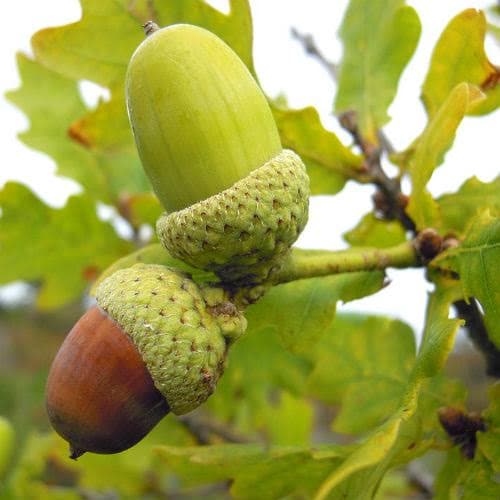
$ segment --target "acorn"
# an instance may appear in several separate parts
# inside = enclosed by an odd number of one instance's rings
[[[13,428],[9,421],[5,417],[0,416],[0,480],[2,480],[11,458],[13,454],[15,437]]]
[[[309,181],[304,164],[294,152],[282,148],[278,131],[267,100],[249,71],[233,50],[215,35],[199,27],[181,24],[159,29],[153,22],[145,25],[148,35],[132,56],[126,76],[126,97],[129,116],[140,158],[154,190],[167,212],[158,219],[157,230],[160,240],[171,255],[195,267],[213,272],[224,282],[234,287],[253,286],[266,282],[280,269],[293,244],[306,224],[308,215]]]
[[[148,264],[137,264],[131,267],[117,271],[99,284],[96,291],[97,304],[84,314],[69,333],[56,356],[49,373],[46,396],[47,412],[53,428],[70,444],[71,458],[77,458],[87,451],[106,454],[124,451],[138,442],[170,411],[179,415],[189,412],[205,401],[212,393],[223,371],[228,348],[246,329],[246,320],[223,289],[207,285],[199,286],[186,274],[160,265]]]

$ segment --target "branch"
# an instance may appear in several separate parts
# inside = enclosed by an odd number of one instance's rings
[[[396,246],[382,249],[376,248],[361,248],[338,251],[307,251],[294,249],[286,263],[275,278],[276,284],[288,282],[301,279],[317,277],[343,273],[364,271],[383,270],[389,267],[402,268],[415,267],[421,265],[421,260],[416,250],[413,242],[406,242]]]
[[[189,431],[200,445],[209,445],[212,441],[210,437],[214,435],[229,443],[248,443],[253,441],[245,436],[239,434],[225,425],[208,418],[193,414],[180,416],[178,419]]]
[[[303,34],[299,32],[296,28],[292,27],[291,32],[292,37],[299,41],[303,47],[306,53],[316,58],[321,64],[328,72],[334,81],[336,81],[338,77],[338,67],[334,63],[330,61],[324,56],[315,43],[313,37],[309,34]]]
[[[416,488],[421,495],[420,498],[425,499],[433,499],[433,479],[432,475],[428,473],[420,467],[418,463],[410,463],[406,469],[406,474],[408,482]]]
[[[482,315],[475,299],[471,298],[469,304],[463,300],[458,301],[453,304],[460,318],[464,319],[466,323],[465,325],[469,337],[475,346],[482,354],[486,363],[486,374],[493,377],[500,378],[500,351],[490,339],[484,323]]]
[[[390,220],[395,219],[399,220],[405,229],[410,231],[416,234],[416,225],[406,213],[405,209],[408,202],[408,197],[402,193],[401,186],[399,178],[390,178],[385,172],[381,163],[381,158],[382,150],[369,142],[365,141],[361,135],[358,127],[357,114],[353,111],[349,111],[339,116],[339,122],[344,129],[348,131],[356,144],[364,155],[369,181],[377,186],[378,190],[373,197],[374,201],[375,207],[381,214],[385,218]],[[388,139],[384,137],[382,143],[389,144]],[[378,132],[380,137],[381,131]]]
[[[380,146],[373,145],[362,137],[358,129],[356,112],[348,111],[338,117],[340,123],[351,135],[355,144],[359,147],[365,158],[365,163],[367,174],[363,179],[358,179],[362,182],[375,184],[379,190],[374,197],[375,207],[383,217],[390,220],[395,219],[399,220],[405,229],[416,234],[416,225],[404,211],[409,199],[402,193],[399,178],[390,178],[382,168],[381,156],[384,151],[391,155],[395,150],[390,141],[380,129],[377,134],[379,139]],[[319,61],[335,82],[338,78],[338,67],[322,54],[311,35],[302,34],[293,27],[290,34],[301,43],[305,51]]]

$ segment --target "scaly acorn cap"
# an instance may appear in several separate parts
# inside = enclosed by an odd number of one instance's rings
[[[129,336],[139,351],[156,387],[165,398],[171,410],[179,415],[189,412],[205,401],[212,393],[220,376],[223,372],[228,346],[246,330],[246,319],[228,299],[226,292],[220,288],[200,287],[184,273],[159,265],[137,264],[131,267],[116,272],[101,283],[96,290],[96,302]]]
[[[309,179],[300,158],[292,151],[284,150],[277,156],[226,190],[183,210],[161,216],[157,223],[157,231],[160,239],[170,254],[194,266],[214,272],[225,282],[238,286],[253,286],[269,279],[273,272],[279,271],[282,262],[307,222],[308,209]]]
[[[128,68],[126,85],[128,111],[138,150],[144,167],[161,202],[168,212],[158,221],[157,230],[162,243],[172,255],[196,267],[215,272],[224,281],[236,286],[251,286],[266,281],[275,269],[279,269],[283,257],[305,226],[308,213],[309,180],[303,162],[293,152],[282,149],[277,128],[265,96],[241,60],[222,40],[204,29],[188,25],[176,25],[154,31],[150,22],[146,28],[150,34],[133,55]]]

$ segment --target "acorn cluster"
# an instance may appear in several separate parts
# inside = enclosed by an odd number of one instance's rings
[[[204,29],[189,25],[174,25],[160,30],[153,22],[145,24],[147,37],[132,56],[126,78],[127,108],[139,155],[153,188],[167,212],[158,219],[157,233],[167,252],[194,267],[213,272],[219,280],[211,284],[195,282],[189,274],[156,264],[138,264],[117,271],[96,286],[96,305],[87,311],[71,330],[55,358],[48,378],[46,406],[50,420],[56,431],[70,443],[72,459],[86,452],[117,453],[139,442],[169,411],[179,415],[192,411],[210,396],[223,372],[230,345],[245,332],[244,301],[236,300],[238,290],[257,288],[273,279],[307,221],[309,182],[304,164],[293,151],[283,150],[268,102],[242,61],[223,41]]]

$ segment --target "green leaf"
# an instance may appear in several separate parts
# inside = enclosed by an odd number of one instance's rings
[[[181,476],[184,486],[210,483],[232,479],[231,494],[237,498],[278,498],[288,495],[311,497],[314,490],[322,480],[323,487],[316,498],[324,498],[334,488],[333,497],[342,496],[353,499],[371,498],[382,476],[393,463],[405,463],[432,445],[432,436],[422,441],[422,433],[437,432],[436,410],[440,405],[464,399],[464,391],[438,376],[450,350],[460,321],[448,319],[448,310],[456,292],[440,287],[440,293],[435,293],[427,320],[427,333],[418,357],[413,367],[414,340],[409,329],[403,323],[376,318],[355,318],[358,324],[365,322],[364,335],[375,335],[380,343],[368,342],[364,338],[355,343],[360,361],[358,366],[363,367],[365,358],[371,360],[372,370],[388,369],[402,372],[409,382],[400,395],[395,413],[361,445],[347,448],[327,447],[312,453],[302,448],[271,448],[267,451],[256,445],[231,445],[190,448],[161,447],[159,452],[165,463]],[[295,390],[309,370],[307,363],[290,378],[292,360],[299,361],[298,355],[287,360],[282,349],[279,359],[275,327],[251,332],[238,341],[232,349],[228,370],[211,402],[220,398],[219,389],[232,387],[232,422],[238,422],[237,412],[249,412],[248,403],[250,391],[261,392],[264,386],[272,387],[271,379],[281,387],[288,383]],[[319,368],[334,361],[322,358],[325,348],[323,343],[341,336],[346,344],[352,342],[346,324],[344,335],[333,324],[330,337],[326,335],[307,355]],[[349,348],[339,353],[338,371],[351,370],[352,358],[344,359]],[[283,426],[293,421],[293,409],[279,420]],[[339,379],[337,392],[345,394],[343,383]],[[394,351],[388,354],[386,348],[396,343]],[[384,333],[378,333],[383,324],[388,325]],[[241,382],[238,388],[234,383],[238,378]],[[348,316],[347,322],[355,321]],[[330,476],[324,481],[328,471]]]
[[[343,314],[338,316],[314,349],[315,368],[307,380],[308,392],[326,402],[333,403],[342,403],[341,411],[334,423],[334,431],[346,433],[359,433],[379,424],[396,410],[406,385],[408,377],[415,359],[415,340],[411,328],[403,322],[382,317]],[[361,406],[364,412],[358,411]]]
[[[291,353],[284,348],[275,329],[259,330],[249,321],[248,331],[232,346],[224,375],[219,382],[216,391],[205,405],[219,418],[230,422],[235,428],[244,433],[254,435],[257,428],[269,433],[269,405],[284,390],[297,397],[303,394],[306,378],[311,368],[311,364],[305,357]]]
[[[383,248],[394,246],[405,241],[406,237],[404,229],[400,223],[396,221],[391,221],[379,219],[372,213],[367,213],[355,227],[343,235],[344,239],[352,246],[359,246]]]
[[[331,449],[328,457],[315,460],[313,453],[306,449],[295,447],[272,447],[267,449],[260,445],[238,445],[234,444],[188,448],[177,448],[166,446],[158,448],[158,454],[167,466],[172,469],[181,477],[183,486],[232,480],[230,488],[231,497],[239,499],[252,499],[259,498],[266,499],[287,498],[290,494],[294,498],[311,498],[315,488],[331,468],[337,464],[342,452]]]
[[[482,11],[474,9],[467,9],[452,19],[443,32],[437,43],[432,56],[430,67],[423,85],[422,99],[429,115],[433,117],[454,87],[462,82],[466,82],[477,86],[485,93],[486,99],[476,107],[472,107],[468,112],[475,114],[485,114],[497,108],[500,104],[500,71],[488,60],[484,47],[487,26],[485,16]]]
[[[100,100],[97,107],[93,110],[87,110],[86,114],[80,114],[77,119],[72,122],[68,131],[69,135],[76,141],[89,150],[111,153],[121,150],[126,150],[131,156],[136,155],[134,140],[129,121],[125,101],[124,88],[118,87],[112,94],[109,101]],[[136,168],[141,168],[139,162]]]
[[[76,299],[99,272],[130,249],[130,244],[120,239],[116,234],[110,224],[99,220],[96,214],[95,202],[87,196],[72,196],[63,209],[53,209],[45,205],[30,191],[20,184],[8,182],[0,193],[0,206],[3,214],[0,220],[0,284],[18,280],[36,281],[42,283],[37,302],[40,308],[45,309],[57,307]]]
[[[397,439],[401,423],[401,418],[393,418],[377,430],[338,467],[334,471],[322,484],[315,497],[316,500],[322,500],[328,497],[332,490],[338,490],[334,492],[339,494],[338,487],[345,480],[355,473],[376,465],[384,460],[389,454]],[[379,481],[384,473],[380,472],[370,480],[364,481],[362,485],[358,482],[357,491],[353,491],[353,487],[345,491],[343,498],[349,499],[360,498],[371,498]],[[363,492],[362,496],[359,495]]]
[[[415,495],[416,487],[408,481],[407,473],[404,471],[398,470],[400,471],[389,471],[383,478],[374,498],[378,500],[410,498]]]
[[[500,391],[500,383],[489,386],[489,393],[490,405],[482,415],[486,423],[486,432],[477,433],[478,448],[487,460],[491,463],[491,467],[495,473],[500,473]]]
[[[79,484],[81,488],[100,491],[108,491],[113,488],[127,498],[136,498],[143,494],[151,479],[157,476],[160,470],[155,448],[160,443],[168,443],[173,446],[191,446],[194,442],[193,438],[185,427],[172,414],[162,420],[146,437],[133,447],[117,455],[109,455],[87,454],[78,459]]]
[[[31,122],[29,130],[20,134],[20,138],[26,145],[49,155],[56,161],[59,174],[70,177],[80,183],[85,189],[88,195],[105,202],[116,202],[121,192],[130,193],[146,191],[150,189],[133,144],[128,121],[125,114],[126,128],[124,133],[129,139],[121,148],[115,144],[100,150],[91,142],[94,137],[79,129],[79,119],[87,110],[81,101],[76,83],[22,55],[18,55],[18,66],[21,74],[22,86],[18,89],[7,94],[7,98],[25,112]],[[114,115],[101,114],[99,109],[93,113],[103,117],[103,121],[98,123],[96,133],[109,134],[106,130],[120,130],[120,120]],[[124,111],[124,101],[120,103]]]
[[[453,498],[458,498],[458,483],[462,467],[465,460],[460,451],[456,446],[447,453],[444,464],[442,466],[436,477],[434,485],[434,498],[437,500],[449,500]]]
[[[492,23],[488,23],[487,29],[488,27],[488,32],[497,40],[497,44],[499,40],[500,42],[500,26],[497,25]]]
[[[335,305],[338,300],[348,301],[376,291],[382,286],[382,273],[352,273],[324,278],[302,280],[274,287],[257,303],[247,309],[248,329],[245,335],[232,347],[225,373],[208,405],[220,418],[230,421],[243,432],[255,432],[256,426],[263,426],[266,432],[273,432],[267,417],[270,398],[284,389],[297,397],[303,394],[306,378],[311,368],[310,351],[331,323],[335,314]]]
[[[463,500],[497,500],[500,494],[500,485],[498,481],[498,475],[494,473],[489,462],[480,456],[475,459],[469,466],[463,476]]]
[[[444,269],[453,271],[459,274],[463,290],[463,296],[467,299],[471,297],[477,298],[485,311],[484,321],[491,340],[500,348],[500,288],[497,273],[500,260],[500,219],[486,210],[481,213],[471,221],[470,228],[463,243],[458,247],[447,251],[435,259],[435,266]]]
[[[484,183],[475,177],[472,177],[465,182],[456,193],[452,193],[443,195],[437,199],[442,223],[441,227],[444,233],[452,231],[460,235],[464,234],[471,219],[480,211],[486,208],[490,207],[494,210],[500,211],[500,176],[488,183]]]
[[[252,73],[254,72],[252,52],[253,34],[251,13],[248,0],[229,0],[230,13],[226,15],[215,9],[202,0],[173,0],[166,2],[155,0],[155,10],[158,15],[159,25],[163,26],[178,23],[194,24],[205,28],[219,36],[224,41],[236,52]]]
[[[178,23],[187,23],[201,26],[215,33],[229,44],[252,71],[252,25],[249,6],[247,0],[230,0],[231,13],[227,16],[200,0],[174,0],[167,3],[158,1],[147,3],[145,8],[139,8],[127,0],[82,0],[82,19],[75,23],[60,27],[44,29],[36,33],[31,40],[36,59],[46,66],[61,74],[73,79],[87,79],[110,88],[114,88],[122,86],[127,66],[133,52],[145,37],[141,25],[148,20],[154,19],[162,26]]]
[[[410,162],[409,169],[412,182],[412,192],[407,211],[414,221],[419,229],[435,226],[438,222],[438,207],[425,187],[432,175],[434,169],[442,163],[446,151],[451,147],[456,131],[466,112],[484,97],[478,88],[462,82],[453,89],[446,100],[428,124],[416,143],[415,150]]]
[[[500,492],[500,486],[490,463],[481,455],[477,453],[473,461],[466,459],[460,452],[458,448],[454,447],[448,453],[444,464],[437,476],[435,484],[435,494],[434,498],[437,500],[447,500],[457,498],[472,500],[480,499],[483,500],[496,500]]]
[[[384,424],[377,429],[323,482],[316,496],[316,500],[322,500],[334,491],[336,495],[345,492],[345,498],[371,498],[384,474],[394,460],[405,456],[407,460],[413,455],[407,451],[414,448],[415,439],[421,440],[422,421],[420,411],[428,411],[428,403],[421,404],[425,401],[424,391],[432,378],[439,374],[452,348],[455,336],[461,321],[448,319],[448,312],[454,296],[447,287],[444,291],[438,286],[431,302],[433,306],[429,308],[426,320],[425,334],[416,361],[410,374],[408,383],[398,409]],[[422,442],[419,447],[424,448],[431,443]]]
[[[321,123],[317,110],[312,107],[295,110],[282,109],[274,106],[273,111],[282,141],[283,147],[292,149],[299,154],[306,164],[311,182],[311,194],[335,194],[343,188],[347,180],[360,174],[360,170],[362,163],[362,158],[352,153],[350,149],[343,145],[334,133],[325,129]]]
[[[360,273],[348,273],[325,277],[297,281],[274,287],[256,304],[248,308],[247,317],[251,331],[260,331],[272,329],[277,332],[284,346],[292,352],[302,352],[312,347],[330,325],[335,315],[336,302],[340,300],[345,302],[374,293],[382,287],[383,274],[379,272],[362,272]]]
[[[127,9],[128,2],[124,0],[112,1],[82,0],[82,19],[77,22],[59,27],[42,29],[32,37],[32,45],[36,60],[51,69],[74,80],[86,79],[111,88],[122,84],[131,54],[144,38],[139,19],[135,18]]]
[[[301,446],[305,446],[310,443],[313,426],[313,410],[310,404],[303,399],[295,397],[285,391],[280,394],[277,402],[271,402],[268,406],[263,408],[263,423],[264,429],[269,438],[270,442],[276,445]]]
[[[188,446],[193,444],[193,440],[184,427],[171,417],[167,417],[158,426],[139,443],[132,448],[119,454],[111,455],[85,454],[76,462],[68,460],[68,443],[55,434],[41,434],[35,433],[29,436],[18,463],[7,483],[8,498],[45,499],[49,500],[56,499],[80,500],[85,493],[94,498],[111,490],[122,498],[138,498],[149,487],[156,476],[158,469],[157,457],[153,450],[154,443],[167,442],[174,446]]]
[[[30,128],[18,136],[28,146],[51,156],[57,164],[59,174],[73,178],[97,197],[107,202],[106,187],[106,179],[104,174],[95,158],[68,136],[68,129],[71,123],[87,111],[79,95],[76,83],[47,69],[23,55],[18,53],[17,60],[22,82],[22,86],[17,90],[6,93],[7,98],[18,107],[30,118]]]
[[[415,51],[421,31],[418,15],[412,7],[406,6],[404,0],[351,0],[343,21],[340,33],[344,46],[344,54],[340,66],[340,75],[335,107],[336,113],[355,111],[358,116],[358,122],[362,136],[373,144],[378,144],[377,130],[389,121],[387,110],[396,94],[399,80],[403,70]]]
[[[163,212],[164,210],[156,196],[150,192],[142,193],[121,196],[118,202],[118,208],[119,212],[130,224],[134,230],[139,230],[143,224],[148,225],[155,229],[157,220]]]

